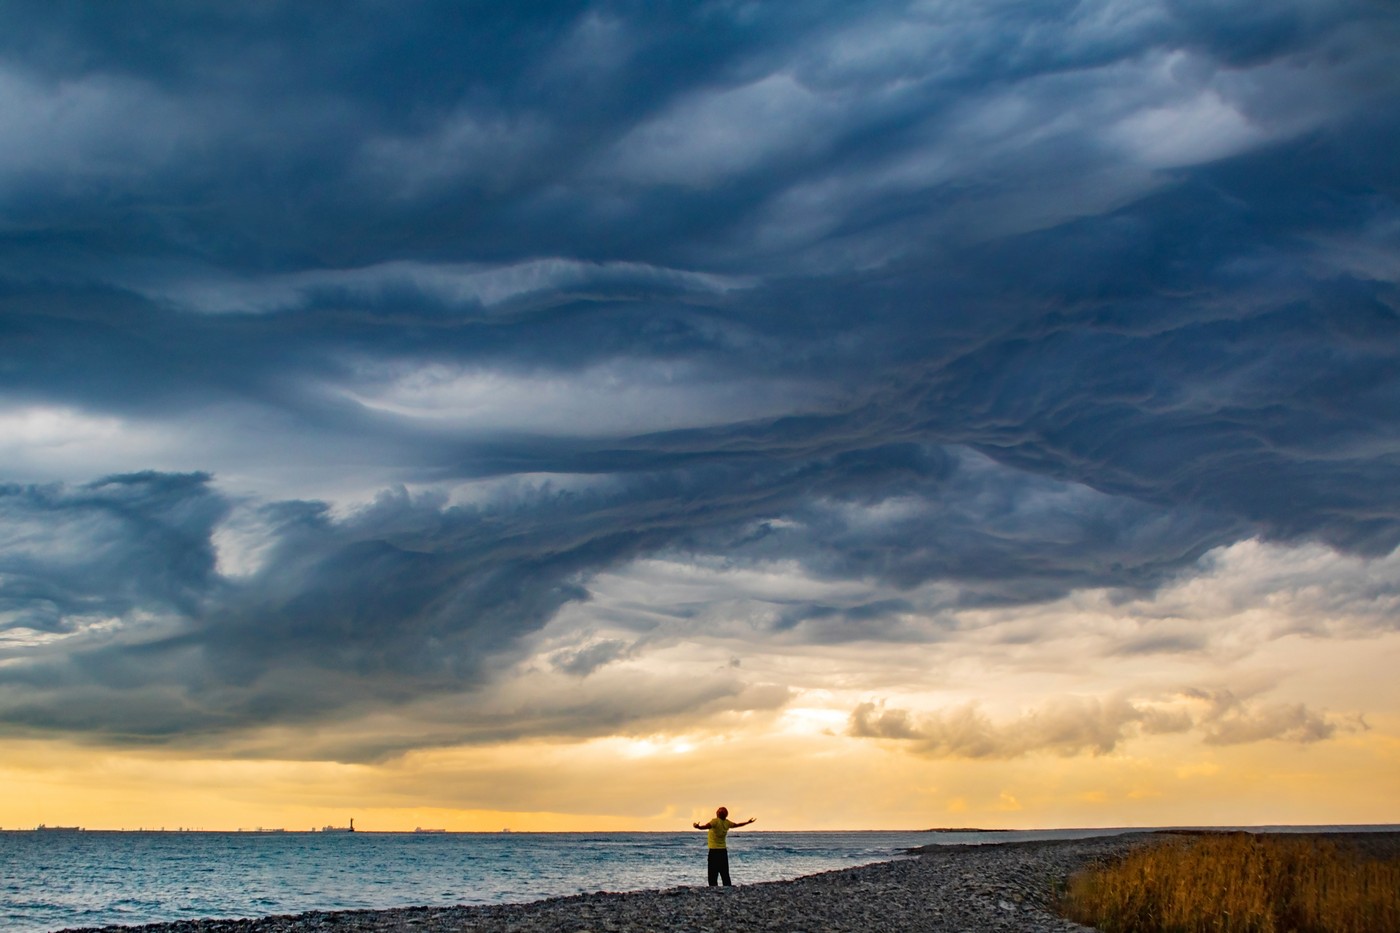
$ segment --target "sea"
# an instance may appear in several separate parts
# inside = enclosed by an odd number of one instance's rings
[[[433,833],[0,831],[0,929],[8,933],[49,933],[67,928],[139,924],[201,918],[242,918],[349,909],[513,903],[588,892],[657,889],[705,884],[705,836],[700,833]],[[732,872],[736,884],[785,879],[906,856],[911,847],[1080,838],[1141,831],[1137,828],[1009,831],[955,831],[737,832],[730,836]],[[1396,826],[1350,827],[1247,827],[1256,831],[1398,830]]]

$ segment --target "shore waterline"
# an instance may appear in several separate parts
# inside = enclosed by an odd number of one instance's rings
[[[518,903],[596,891],[634,891],[704,884],[704,835],[700,833],[513,833],[509,834],[315,833],[50,833],[0,832],[0,926],[14,933],[48,933],[62,928],[164,922],[208,917],[249,918],[310,911],[377,910],[399,907]],[[735,882],[740,884],[780,880],[897,858],[913,846],[1074,840],[1136,830],[1086,829],[969,833],[891,832],[786,832],[736,831],[732,837]]]
[[[514,903],[601,890],[616,891],[705,883],[705,837],[703,833],[375,833],[97,832],[63,833],[0,832],[0,928],[10,933],[43,933],[67,927],[149,923],[206,917],[244,918],[316,910],[378,909],[403,906]],[[902,849],[930,841],[925,833],[793,833],[736,831],[731,841],[736,883],[775,880],[896,857]]]

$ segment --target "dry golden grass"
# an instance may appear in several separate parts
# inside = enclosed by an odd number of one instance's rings
[[[1088,870],[1071,878],[1060,906],[1066,917],[1111,933],[1400,933],[1400,858],[1376,859],[1317,837],[1230,833],[1181,837],[1131,853],[1120,861]]]

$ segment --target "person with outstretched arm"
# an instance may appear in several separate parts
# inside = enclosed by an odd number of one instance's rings
[[[756,818],[737,823],[728,820],[728,809],[722,806],[717,809],[715,818],[704,824],[697,822],[692,824],[695,829],[708,830],[708,882],[710,886],[716,886],[718,878],[722,878],[724,886],[732,886],[730,875],[726,839],[729,830],[754,823]]]

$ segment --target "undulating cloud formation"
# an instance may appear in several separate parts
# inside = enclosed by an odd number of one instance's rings
[[[1071,767],[1070,784],[1149,760],[1190,777],[1227,770],[1236,789],[1303,753],[1373,787],[1347,811],[1295,787],[1253,815],[1270,822],[1393,820],[1400,797],[1400,696],[1383,662],[1400,656],[1400,11],[1372,0],[1099,0],[1043,3],[339,5],[7,5],[0,16],[0,739],[14,768],[121,759],[367,768],[358,806],[553,814],[686,823],[673,761],[757,801],[798,762],[845,755],[839,777],[908,790],[905,825],[1024,808],[1027,779],[1007,770],[983,807],[940,768]],[[1009,821],[1232,822],[1160,787],[1161,810],[1025,808]],[[817,792],[788,826],[901,822],[859,802],[828,812]],[[628,761],[630,797],[601,803],[576,798],[607,761]],[[61,822],[58,799],[25,798],[0,820]],[[744,780],[704,768],[746,759]]]

